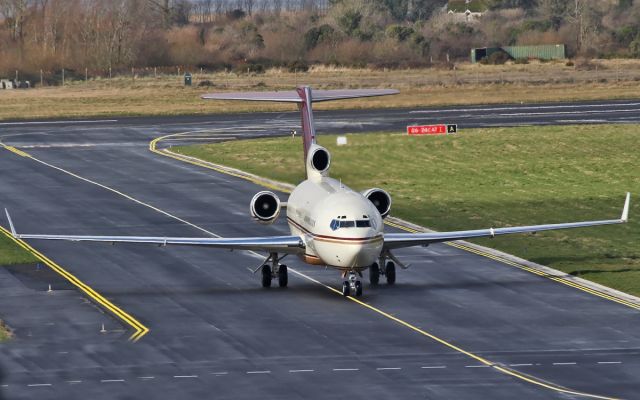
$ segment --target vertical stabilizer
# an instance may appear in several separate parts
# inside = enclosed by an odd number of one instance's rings
[[[302,123],[304,154],[304,162],[307,166],[307,158],[310,147],[316,143],[316,135],[312,107],[312,102],[318,102],[390,95],[400,93],[396,90],[392,89],[370,89],[318,90],[313,92],[309,86],[297,87],[296,91],[256,92],[222,93],[214,93],[203,95],[202,98],[212,100],[230,100],[263,101],[297,103],[302,119]]]
[[[304,159],[305,164],[306,164],[309,147],[316,142],[315,137],[315,127],[313,118],[312,105],[313,100],[312,97],[312,89],[308,86],[296,88],[297,93],[300,96],[301,102],[297,105],[301,113],[303,137]]]

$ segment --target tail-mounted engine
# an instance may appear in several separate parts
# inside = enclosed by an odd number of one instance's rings
[[[316,144],[312,144],[309,149],[307,156],[307,169],[308,177],[317,176],[326,176],[330,167],[331,161],[331,157],[329,151],[323,147]]]
[[[269,191],[263,191],[256,194],[251,200],[250,207],[251,216],[260,223],[265,224],[272,224],[278,217],[281,210],[281,204],[277,195]]]
[[[389,214],[391,207],[392,200],[389,194],[385,191],[381,189],[377,188],[372,188],[362,192],[363,196],[367,198],[376,208],[383,218],[384,218]]]

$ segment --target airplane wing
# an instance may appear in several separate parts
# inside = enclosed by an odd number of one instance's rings
[[[389,250],[399,248],[430,244],[434,243],[485,237],[494,237],[500,235],[523,233],[533,233],[542,231],[578,228],[603,225],[627,223],[628,218],[630,199],[630,193],[627,193],[626,199],[620,219],[578,222],[527,226],[499,228],[445,232],[421,233],[388,233],[384,235],[384,248]]]
[[[77,235],[57,235],[35,234],[18,234],[15,229],[13,222],[7,210],[5,210],[13,238],[27,239],[62,240],[78,242],[83,241],[93,242],[120,243],[130,243],[153,244],[163,246],[170,245],[193,246],[204,246],[218,248],[261,251],[285,253],[298,253],[303,251],[305,247],[304,241],[298,236],[282,236],[260,237],[230,238],[167,237],[125,236],[99,236]]]

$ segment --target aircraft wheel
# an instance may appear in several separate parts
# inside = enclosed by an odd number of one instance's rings
[[[362,295],[363,290],[362,288],[362,284],[360,281],[356,281],[355,284],[355,293],[356,297],[361,297]]]
[[[387,282],[389,285],[393,285],[395,283],[396,279],[396,275],[395,264],[392,262],[387,262],[386,265],[386,274]]]
[[[370,266],[369,271],[369,276],[370,284],[373,285],[378,285],[379,283],[380,275],[380,271],[378,263],[374,263]]]
[[[262,285],[265,289],[271,286],[272,277],[271,270],[270,266],[266,265],[262,265]]]
[[[348,281],[344,281],[342,287],[342,293],[345,297],[350,295],[350,285]]]
[[[287,287],[288,283],[288,277],[287,266],[285,265],[280,265],[278,271],[278,282],[280,287]]]

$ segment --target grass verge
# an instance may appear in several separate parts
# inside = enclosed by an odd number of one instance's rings
[[[523,65],[486,66],[462,64],[453,69],[378,70],[316,67],[305,73],[295,73],[274,69],[258,75],[236,74],[227,72],[194,74],[194,87],[183,87],[181,76],[167,75],[107,79],[98,77],[84,81],[67,82],[66,87],[47,87],[25,90],[0,90],[0,120],[46,118],[78,118],[120,116],[198,114],[292,110],[291,106],[268,103],[202,101],[200,95],[213,91],[285,90],[301,84],[308,84],[317,89],[388,87],[399,89],[402,94],[389,97],[318,104],[317,109],[378,108],[507,103],[637,98],[640,78],[640,61],[601,60],[599,70],[580,70],[558,62]],[[212,86],[199,87],[202,82]]]
[[[34,256],[20,247],[12,240],[0,232],[0,266],[5,266],[9,265],[33,263],[37,261]],[[11,330],[6,326],[2,320],[0,320],[0,342],[10,339],[12,336]]]
[[[476,240],[480,244],[498,249],[634,295],[640,295],[640,203],[637,196],[640,192],[640,164],[637,159],[640,149],[640,125],[601,125],[595,126],[577,126],[468,129],[454,136],[416,137],[390,133],[386,134],[348,135],[348,146],[335,146],[335,136],[320,136],[319,142],[332,152],[332,174],[355,189],[382,187],[393,196],[392,215],[438,230],[451,230],[618,218],[622,208],[625,192],[632,192],[631,220],[628,224],[593,228]],[[300,138],[277,138],[172,148],[177,152],[237,168],[274,179],[296,184],[304,177]]]
[[[33,255],[20,247],[11,239],[6,236],[2,233],[0,233],[0,266],[34,263],[38,261]]]

